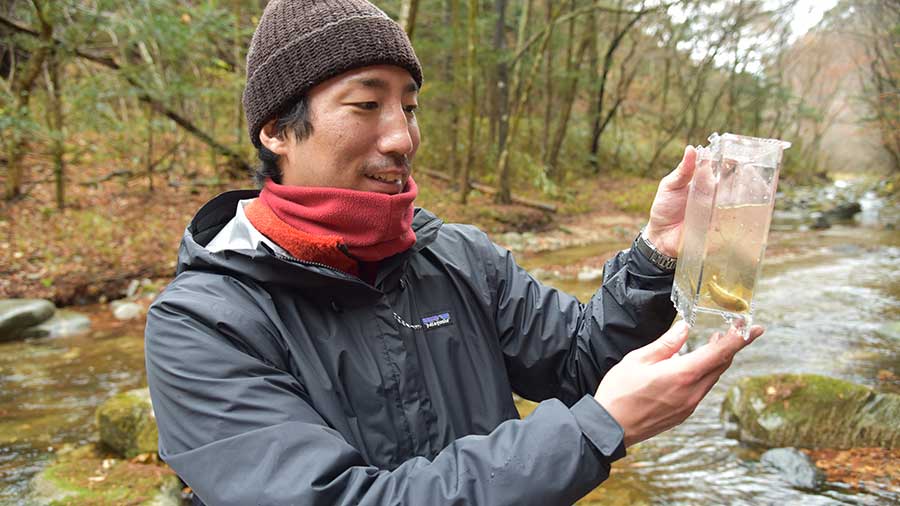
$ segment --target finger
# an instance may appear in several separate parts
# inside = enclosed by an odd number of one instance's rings
[[[722,367],[727,368],[736,353],[751,343],[764,333],[764,328],[760,326],[754,326],[750,328],[748,340],[744,340],[737,328],[731,327],[727,333],[714,341],[711,338],[709,343],[695,350],[691,353],[679,357],[680,359],[689,361],[689,367],[703,376]]]
[[[656,340],[647,345],[632,352],[637,359],[647,363],[653,363],[670,358],[678,352],[687,340],[688,334],[688,325],[682,320],[673,325],[670,329]]]
[[[666,190],[676,190],[685,187],[692,180],[696,165],[696,150],[691,146],[686,146],[684,152],[682,160],[674,170],[664,178],[663,182]]]
[[[749,330],[749,340],[752,341],[759,337],[765,332],[765,327],[758,325],[753,325]]]
[[[698,382],[703,389],[702,399],[717,382],[721,376],[731,365],[734,355],[729,359],[704,375]],[[749,335],[749,340],[752,341],[764,333],[764,327],[757,325],[755,325],[750,328]],[[721,333],[717,332],[713,335],[721,337]]]

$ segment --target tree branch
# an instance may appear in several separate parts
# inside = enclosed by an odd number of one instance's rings
[[[138,99],[150,105],[153,109],[169,118],[176,124],[208,145],[230,160],[232,168],[231,175],[236,177],[249,175],[253,170],[249,163],[239,154],[215,140],[195,125],[175,111],[150,95],[148,91],[130,76],[124,75],[123,78],[133,87],[139,91]],[[66,48],[79,57],[116,71],[121,71],[122,67],[112,58],[94,54],[75,48]],[[41,34],[33,29],[19,24],[3,16],[0,16],[0,25],[5,26],[19,33],[26,34],[40,38]],[[65,47],[65,43],[53,37],[54,44]],[[244,170],[245,174],[238,174],[239,170]]]

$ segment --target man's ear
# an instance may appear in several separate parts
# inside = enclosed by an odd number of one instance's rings
[[[286,155],[288,151],[288,138],[291,136],[278,136],[275,132],[276,128],[275,127],[276,120],[273,119],[264,125],[261,129],[259,134],[259,138],[262,145],[275,154],[282,156]]]

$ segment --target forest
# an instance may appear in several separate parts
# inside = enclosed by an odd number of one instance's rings
[[[793,33],[796,0],[659,1],[527,0],[405,0],[380,2],[382,8],[399,21],[413,40],[426,75],[420,118],[425,141],[418,164],[453,179],[458,201],[465,202],[471,181],[496,187],[495,201],[506,204],[515,190],[562,198],[576,180],[620,172],[655,178],[667,172],[686,144],[699,145],[714,131],[788,139],[793,143],[782,177],[805,182],[833,171],[871,171],[888,174],[900,172],[897,30],[900,6],[888,1],[841,0],[812,31],[801,35]],[[255,158],[246,134],[240,99],[248,42],[265,2],[158,0],[127,1],[12,0],[0,11],[0,66],[5,200],[14,201],[38,185],[53,185],[56,205],[65,207],[67,188],[111,180],[140,181],[147,187],[244,179]],[[107,168],[87,179],[86,167]]]
[[[659,181],[679,163],[687,145],[705,146],[712,133],[729,133],[787,141],[775,200],[756,265],[752,320],[767,327],[766,335],[739,359],[686,423],[634,448],[613,468],[611,478],[577,504],[733,504],[883,504],[900,502],[900,232],[900,2],[891,0],[372,0],[405,30],[425,71],[415,114],[423,137],[412,168],[419,188],[415,203],[447,221],[476,224],[539,282],[589,301],[604,279],[604,262],[629,246],[646,221]],[[144,332],[147,310],[174,277],[184,229],[201,205],[226,190],[252,187],[259,154],[250,142],[242,102],[248,47],[267,0],[6,0],[0,3],[0,500],[0,504],[187,504],[194,491],[160,460],[145,371]],[[699,347],[724,324],[719,313],[695,325],[687,347]],[[537,404],[514,396],[519,415],[526,418]]]

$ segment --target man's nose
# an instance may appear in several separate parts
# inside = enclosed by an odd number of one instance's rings
[[[411,131],[410,119],[407,115],[402,106],[390,107],[390,109],[384,112],[381,128],[382,130],[379,141],[379,151],[383,154],[396,154],[409,156],[413,151],[415,147],[413,137]]]

